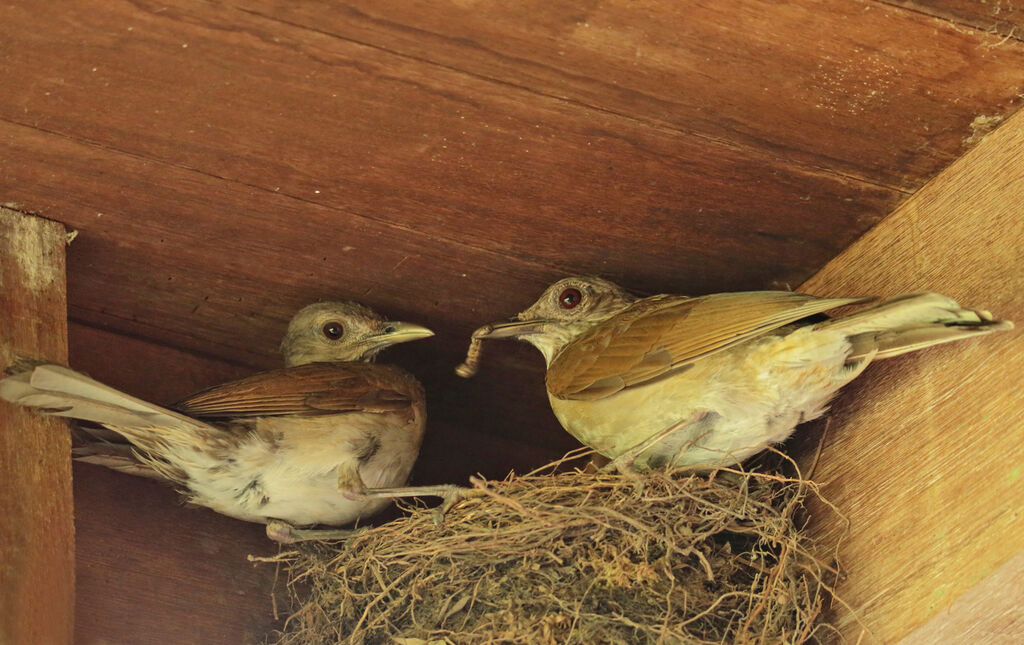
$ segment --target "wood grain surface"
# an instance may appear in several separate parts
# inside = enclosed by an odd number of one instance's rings
[[[992,572],[970,589],[954,600],[945,610],[935,614],[925,623],[899,641],[900,645],[930,645],[947,642],[980,643],[991,645],[1017,645],[1024,640],[1024,614],[1021,610],[1021,600],[1024,596],[1024,550]]]
[[[1017,0],[883,0],[891,4],[912,9],[982,30],[1018,40],[1024,39],[1024,4]]]
[[[73,508],[69,436],[63,422],[39,416],[0,400],[0,643],[34,643],[71,644],[73,634],[75,586]],[[18,359],[28,357],[65,363],[67,357],[67,337],[65,275],[65,229],[59,223],[27,216],[0,207],[0,373]]]
[[[1020,85],[1021,43],[997,48],[1000,37],[961,29],[957,24],[879,2],[858,0],[822,0],[811,2],[680,2],[616,0],[577,2],[528,1],[511,4],[502,1],[416,0],[399,3],[350,0],[341,5],[325,0],[296,3],[273,0],[232,2],[248,11],[503,82],[516,87],[716,141],[726,141],[750,151],[766,149],[781,158],[874,183],[914,190],[963,151],[964,127],[979,113],[1003,112],[1020,100],[1012,94]],[[991,11],[985,4],[967,0],[927,0],[909,5],[960,4],[965,13]],[[988,5],[1006,5],[1018,4],[1017,0],[990,0]]]
[[[823,493],[849,518],[849,526],[819,505],[812,512],[812,532],[826,545],[834,545],[847,574],[836,590],[853,612],[834,606],[851,643],[865,634],[865,642],[895,643],[940,614],[957,611],[955,601],[1024,551],[1021,477],[1024,460],[1024,422],[1020,395],[1024,374],[1024,215],[1024,114],[1017,114],[801,287],[817,295],[888,295],[921,290],[940,290],[968,306],[989,309],[998,317],[1016,321],[1019,329],[881,362],[869,368],[836,403],[815,477],[823,486]],[[941,642],[1022,642],[1020,621],[984,622],[1007,611],[1021,612],[1020,596],[991,595],[990,611],[952,621]],[[987,633],[1004,628],[1003,641],[968,638],[970,634]]]

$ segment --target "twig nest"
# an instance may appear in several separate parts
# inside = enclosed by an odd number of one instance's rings
[[[558,643],[813,643],[825,635],[816,621],[826,598],[821,580],[827,568],[809,553],[806,542],[792,518],[813,483],[774,475],[720,471],[714,474],[654,473],[636,476],[574,471],[514,477],[501,482],[473,480],[473,494],[453,507],[439,526],[428,508],[413,507],[405,517],[365,531],[343,543],[305,545],[271,560],[286,563],[295,608],[277,644],[353,643],[411,645],[509,643],[553,644]]]

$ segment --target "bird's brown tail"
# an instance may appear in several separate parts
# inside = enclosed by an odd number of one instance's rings
[[[1013,329],[1013,322],[996,320],[989,311],[964,309],[953,299],[938,293],[925,292],[899,296],[849,315],[821,323],[821,329],[839,330],[846,333],[854,349],[848,360],[855,360],[871,356],[875,359],[894,357],[931,346],[968,338],[981,334]]]

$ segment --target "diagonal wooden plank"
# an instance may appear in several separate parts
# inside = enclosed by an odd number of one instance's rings
[[[1024,452],[1024,418],[1020,413],[1020,385],[1024,370],[1024,337],[1019,329],[978,340],[937,348],[873,365],[837,402],[815,478],[823,484],[823,492],[849,519],[849,527],[819,505],[812,509],[812,532],[826,545],[835,545],[847,575],[838,585],[838,593],[860,618],[837,607],[848,641],[857,642],[863,627],[868,630],[866,642],[896,642],[940,613],[954,611],[956,600],[1024,551],[1024,519],[1020,481]],[[1024,220],[1019,209],[1024,197],[1024,115],[1015,115],[801,287],[815,294],[893,294],[924,289],[944,292],[968,305],[989,309],[1002,318],[1024,323]],[[988,618],[999,619],[998,602],[1020,612],[1019,599],[993,598],[992,612],[963,617],[976,633],[984,633]],[[949,634],[948,642],[978,642]]]
[[[75,551],[70,459],[70,439],[66,423],[37,415],[0,400],[0,643],[72,643],[75,592],[74,561]],[[65,229],[58,223],[0,208],[0,371],[22,358],[63,362],[67,355],[67,328],[65,290]]]
[[[988,643],[994,645],[1015,645],[1024,641],[1024,614],[1021,610],[1021,600],[1024,596],[1024,552],[1021,552],[990,573],[973,587],[954,600],[945,610],[936,614],[925,623],[899,641],[899,645],[929,645],[946,642],[973,643]]]

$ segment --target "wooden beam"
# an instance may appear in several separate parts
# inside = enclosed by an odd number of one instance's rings
[[[74,539],[70,457],[70,436],[65,422],[40,416],[0,401],[0,592],[0,643],[72,643],[74,596]],[[59,223],[0,208],[0,367],[5,367],[19,357],[65,362],[67,358],[67,337],[65,275],[65,229]]]
[[[981,642],[969,635],[1002,632],[1000,642],[1024,642],[1020,617],[1024,602],[1019,594],[989,594],[983,605],[967,601],[972,589],[988,588],[1007,568],[1019,570],[1024,547],[1024,478],[1024,428],[1020,392],[1024,368],[1024,337],[1019,330],[933,349],[875,364],[837,401],[814,478],[823,484],[823,493],[849,518],[849,525],[819,505],[812,509],[811,533],[836,552],[847,576],[838,583],[838,596],[854,610],[834,608],[848,642],[926,642],[911,634],[929,621],[945,620],[942,642]],[[997,317],[1024,322],[1024,113],[1018,113],[800,287],[818,295],[890,295],[908,291],[935,290],[948,294],[968,306],[990,309]]]

